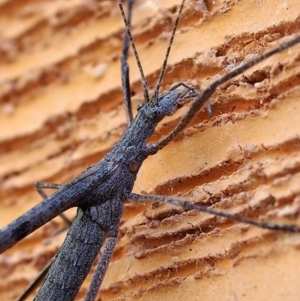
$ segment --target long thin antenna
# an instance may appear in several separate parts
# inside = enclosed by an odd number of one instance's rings
[[[149,102],[150,100],[148,92],[148,86],[142,67],[137,51],[131,32],[129,23],[128,22],[122,5],[121,0],[118,0],[118,3],[120,11],[122,15],[123,20],[125,25],[128,37],[132,47],[133,51],[137,64],[140,74],[142,83],[143,91],[145,102]]]
[[[178,25],[181,14],[184,6],[185,0],[182,1],[182,2],[177,16],[175,22],[172,32],[171,36],[166,53],[163,63],[158,80],[154,89],[153,98],[151,99],[155,102],[157,102],[158,99],[160,86],[165,72],[169,56],[173,42]]]

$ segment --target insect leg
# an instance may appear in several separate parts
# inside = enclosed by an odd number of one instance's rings
[[[99,259],[96,270],[93,276],[88,292],[86,296],[85,301],[94,301],[98,292],[106,272],[113,252],[117,241],[117,232],[113,235],[115,236],[110,236],[107,240],[105,247]]]
[[[257,221],[244,217],[239,216],[214,209],[210,208],[206,206],[193,204],[187,201],[180,199],[167,197],[156,195],[143,195],[132,193],[128,194],[128,198],[134,201],[155,201],[172,204],[184,208],[189,209],[193,209],[198,211],[203,212],[217,216],[253,225],[260,228],[268,229],[273,230],[277,230],[291,232],[300,232],[300,228],[296,225],[288,224],[282,225],[270,222],[261,222]]]
[[[229,80],[242,73],[251,67],[260,62],[270,57],[275,54],[280,52],[293,46],[300,42],[300,36],[297,37],[256,58],[238,67],[215,81],[204,90],[200,94],[192,103],[189,109],[174,130],[156,144],[152,144],[152,153],[155,153],[164,147],[176,137],[190,122],[194,117],[199,110],[209,99],[218,87]]]

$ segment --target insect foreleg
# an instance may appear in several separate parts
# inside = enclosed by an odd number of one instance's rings
[[[168,144],[189,124],[196,114],[205,103],[207,103],[210,98],[219,86],[250,68],[260,62],[270,57],[275,54],[287,49],[300,42],[300,36],[297,37],[284,44],[283,44],[268,52],[238,67],[215,81],[210,85],[195,98],[192,103],[189,109],[175,128],[175,129],[160,141],[157,143],[152,145],[153,153],[155,153],[164,147]]]

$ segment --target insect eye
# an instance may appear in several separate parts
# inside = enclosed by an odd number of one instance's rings
[[[129,164],[129,166],[130,170],[134,172],[135,171],[137,170],[138,166],[136,162],[135,161],[131,161]]]

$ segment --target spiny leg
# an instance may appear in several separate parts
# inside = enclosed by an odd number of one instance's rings
[[[236,68],[227,74],[215,81],[210,85],[195,98],[192,103],[189,109],[185,114],[177,126],[165,137],[157,143],[151,145],[152,150],[152,154],[154,154],[171,142],[191,121],[203,105],[208,102],[210,98],[219,86],[235,77],[235,76],[239,75],[248,69],[260,62],[278,53],[295,45],[300,42],[300,36],[297,37],[256,58]]]
[[[86,296],[85,301],[94,301],[98,292],[106,272],[117,241],[117,236],[118,230],[117,228],[115,232],[108,237],[106,244],[97,264],[97,267],[92,279],[88,292]]]
[[[156,195],[143,195],[132,193],[128,194],[128,199],[139,202],[140,201],[156,201],[171,204],[187,209],[193,209],[198,211],[207,213],[212,215],[221,217],[229,219],[256,226],[256,227],[273,230],[277,230],[291,232],[300,232],[300,227],[296,226],[298,225],[288,224],[282,225],[270,222],[261,222],[257,221],[244,217],[228,213],[201,205],[197,205],[185,200],[174,198],[167,197]]]

